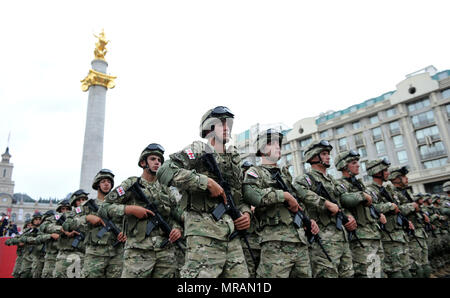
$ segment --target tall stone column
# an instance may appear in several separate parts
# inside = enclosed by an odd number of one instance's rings
[[[92,68],[89,72],[86,78],[81,81],[82,83],[81,87],[83,91],[89,91],[87,113],[84,140],[82,161],[80,179],[80,188],[90,193],[89,197],[96,197],[96,193],[92,190],[92,182],[94,177],[102,167],[104,131],[106,96],[107,89],[115,87],[114,77],[106,74],[108,64],[104,58],[106,52],[105,45],[108,43],[104,37],[103,31],[99,36],[99,40],[96,44],[96,48],[94,52],[96,58],[91,62]]]

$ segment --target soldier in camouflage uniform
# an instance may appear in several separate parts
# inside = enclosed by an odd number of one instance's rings
[[[85,246],[83,241],[85,233],[84,229],[76,230],[72,229],[69,225],[64,222],[61,229],[62,234],[58,240],[57,246],[59,250],[55,266],[54,277],[59,278],[81,278],[81,269],[82,269],[85,250]],[[64,213],[65,221],[66,221],[80,214],[81,215],[83,211],[81,207],[81,204],[88,199],[88,193],[81,189],[79,189],[72,194],[69,201],[72,210]]]
[[[380,278],[383,274],[383,270],[382,265],[384,261],[384,253],[381,238],[380,225],[386,224],[386,219],[383,213],[378,212],[372,204],[372,199],[361,179],[355,178],[359,173],[359,161],[360,155],[353,150],[340,152],[335,161],[336,169],[342,172],[342,179],[337,180],[346,188],[347,192],[342,198],[342,205],[351,212],[358,224],[358,228],[355,232],[360,241],[358,243],[354,238],[350,245],[355,273],[355,277],[371,277]],[[361,242],[364,246],[360,245]]]
[[[327,174],[327,170],[330,166],[330,153],[333,147],[325,140],[313,141],[306,149],[304,156],[304,160],[311,165],[311,170],[306,174],[296,177],[293,184],[298,189],[311,190],[317,194],[317,196],[306,196],[304,201],[306,209],[312,218],[316,219],[321,232],[322,243],[331,258],[333,262],[329,261],[322,250],[317,245],[312,247],[311,257],[313,277],[321,277],[332,278],[343,277],[348,278],[354,275],[352,256],[347,235],[349,230],[351,232],[356,229],[357,225],[356,221],[350,213],[342,208],[341,201],[342,196],[346,193],[344,186],[337,182],[332,176]],[[348,223],[341,223],[341,214],[348,218]]]
[[[281,146],[283,135],[272,128],[259,134],[256,141],[257,155],[261,157],[262,166],[252,166],[246,173],[243,184],[244,201],[255,207],[255,215],[258,220],[261,239],[261,260],[257,270],[257,277],[266,278],[277,277],[286,278],[290,277],[299,278],[312,277],[312,272],[307,240],[303,226],[295,226],[292,215],[298,212],[301,207],[291,193],[281,190],[274,178],[273,174],[279,174],[285,182],[292,190],[291,177],[287,177],[276,165],[281,156]],[[298,197],[305,197],[309,193],[300,188],[298,192],[293,193]],[[317,225],[312,219],[315,235],[319,230]],[[313,192],[308,192],[313,196]]]
[[[447,261],[445,254],[446,239],[445,238],[447,233],[446,228],[446,224],[448,224],[448,215],[444,214],[447,213],[441,204],[441,199],[440,195],[433,195],[432,198],[432,207],[431,205],[432,212],[438,215],[433,222],[433,224],[436,228],[435,233],[437,237],[433,242],[435,253],[434,267],[435,275],[442,276],[446,274],[445,270],[445,266]]]
[[[448,181],[443,184],[443,190],[447,195],[447,197],[443,196],[441,196],[442,201],[442,207],[441,211],[442,215],[446,217],[446,220],[444,224],[445,233],[444,250],[446,258],[445,258],[447,267],[450,263],[450,227],[449,223],[450,213],[450,181]],[[449,269],[446,271],[450,271]]]
[[[20,272],[20,278],[33,278],[33,263],[37,257],[36,254],[33,254],[33,251],[37,250],[35,238],[37,237],[39,231],[38,228],[41,222],[42,214],[38,212],[33,214],[31,220],[32,228],[26,233],[22,234],[21,242],[25,243],[25,247]]]
[[[174,194],[167,187],[160,184],[156,179],[156,173],[164,160],[164,150],[161,145],[152,143],[143,150],[137,165],[143,169],[141,177],[131,177],[125,180],[105,197],[105,203],[101,205],[99,212],[100,216],[109,218],[126,217],[125,231],[127,239],[124,250],[124,263],[121,277],[130,278],[170,278],[175,277],[177,268],[176,255],[174,242],[182,237],[181,220],[181,215],[178,211]],[[150,210],[145,208],[146,205],[133,190],[134,186],[140,188],[144,194],[156,207],[158,211],[164,219],[172,228],[170,235],[166,235],[158,224],[148,235],[146,228],[149,222],[155,214]]]
[[[161,167],[157,174],[158,180],[164,185],[172,185],[178,188],[182,194],[181,207],[184,211],[184,223],[187,248],[185,264],[181,271],[181,277],[249,277],[247,266],[239,237],[229,238],[237,230],[247,230],[250,226],[251,210],[249,205],[243,202],[242,193],[242,176],[240,156],[235,147],[226,147],[226,143],[229,141],[234,115],[228,108],[220,106],[206,112],[203,116],[200,123],[200,137],[208,139],[208,144],[197,140],[182,150],[170,156],[170,160]],[[212,213],[220,203],[227,203],[225,190],[215,181],[219,181],[205,161],[204,153],[212,154],[224,179],[229,184],[232,197],[242,216],[234,220],[226,213],[215,221]]]
[[[402,167],[394,167],[391,169],[389,179],[394,186],[394,191],[403,207],[402,212],[414,226],[414,232],[409,235],[409,241],[408,245],[411,264],[410,271],[413,277],[429,277],[431,270],[428,260],[428,248],[426,239],[429,237],[425,231],[425,224],[430,222],[429,217],[420,210],[424,198],[417,196],[414,200],[408,184],[408,179],[407,175],[409,171],[405,166]]]
[[[376,159],[369,162],[367,166],[367,174],[373,177],[373,182],[367,186],[367,189],[374,199],[373,202],[374,207],[385,215],[387,220],[386,226],[386,231],[382,231],[382,242],[385,255],[383,267],[386,275],[390,278],[395,278],[412,277],[409,271],[410,263],[410,259],[408,253],[408,240],[406,235],[401,226],[397,224],[398,213],[402,210],[398,196],[394,194],[392,187],[385,188],[382,183],[388,181],[390,162],[386,159]]]
[[[44,222],[40,225],[40,231],[44,234],[39,237],[48,239],[49,235],[53,240],[58,240],[62,233],[61,230],[61,226],[57,222],[61,215],[60,213],[68,212],[71,208],[69,200],[65,199],[58,203],[56,210],[56,212],[48,212],[53,213],[46,217]],[[43,268],[41,276],[43,278],[52,278],[55,270],[56,261],[58,253],[58,243],[50,239],[46,241],[46,251]]]
[[[26,233],[32,229],[31,220],[26,220],[23,227],[22,234],[17,235],[14,237],[9,239],[4,243],[9,246],[11,245],[15,245],[17,246],[16,253],[17,257],[16,258],[15,265],[13,270],[12,275],[15,278],[20,278],[20,271],[22,263],[24,251],[25,250],[24,248],[25,244],[21,241],[21,236]]]
[[[92,210],[89,206],[92,204],[89,200],[93,200],[94,205],[100,206],[104,203],[105,197],[111,190],[114,185],[114,175],[109,169],[102,169],[95,175],[92,188],[97,191],[97,199],[92,199],[85,201],[82,205],[83,212],[78,216],[69,218],[66,222],[72,230],[82,229],[84,227],[86,231],[84,263],[81,274],[84,278],[116,278],[120,277],[122,273],[123,257],[123,244],[126,240],[122,232],[116,237],[111,231],[105,234],[100,238],[96,235],[104,228],[105,224],[96,211]],[[123,222],[123,217],[118,216],[114,218],[113,222],[116,226],[121,227]]]
[[[423,196],[423,205],[421,209],[428,217],[430,220],[430,226],[428,230],[425,230],[428,234],[427,242],[429,263],[432,271],[434,271],[436,266],[435,260],[437,256],[438,257],[436,248],[437,234],[438,230],[435,223],[439,220],[440,216],[434,209],[432,205],[432,198],[431,194],[426,193],[424,194],[420,193],[416,196]]]

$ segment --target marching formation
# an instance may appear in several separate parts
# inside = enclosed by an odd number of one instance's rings
[[[368,186],[355,177],[359,174],[359,154],[353,150],[339,152],[334,165],[342,174],[342,179],[337,179],[327,174],[333,148],[327,140],[314,141],[305,149],[304,160],[312,166],[306,174],[293,178],[286,167],[279,167],[283,135],[272,128],[259,134],[256,141],[257,155],[261,160],[259,167],[241,159],[234,146],[228,146],[235,115],[226,107],[219,106],[206,112],[200,121],[200,136],[208,142],[195,141],[164,160],[164,147],[153,142],[143,150],[137,162],[143,173],[140,177],[130,177],[115,187],[113,172],[104,168],[94,177],[92,187],[97,193],[97,199],[88,199],[88,193],[81,189],[74,192],[69,200],[62,200],[55,209],[42,214],[36,213],[25,225],[22,234],[7,240],[7,245],[17,245],[17,259],[13,274],[17,278],[101,278],[159,278],[232,278],[236,277],[279,278],[364,278],[402,278],[440,276],[447,275],[450,247],[448,220],[450,213],[450,180],[443,185],[448,197],[410,192],[407,167],[391,167],[387,159],[371,160],[366,167],[373,180]]]

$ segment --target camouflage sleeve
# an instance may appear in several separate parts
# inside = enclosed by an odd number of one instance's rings
[[[47,224],[45,228],[45,232],[48,233],[60,233],[61,231],[62,226],[57,224],[56,222],[52,222],[48,224]]]
[[[409,215],[416,212],[414,206],[413,208],[413,203],[405,203],[407,204],[402,204],[398,206],[398,207],[400,211],[403,215]]]
[[[109,193],[105,198],[104,203],[99,206],[98,215],[102,217],[109,218],[123,217],[125,214],[125,208],[129,198],[130,200],[131,192],[127,190],[137,181],[138,177],[130,177],[124,181],[118,186]]]
[[[359,192],[351,192],[353,193],[347,192],[342,194],[341,197],[341,202],[344,208],[354,208],[366,200],[364,196],[362,191],[357,191]]]
[[[172,227],[174,229],[178,229],[183,232],[182,215],[182,210],[178,203],[177,202],[175,195],[166,187],[162,186],[162,187],[164,191],[168,196],[168,202],[165,203],[169,205],[170,211],[170,215]]]
[[[51,234],[42,233],[40,234],[36,237],[36,243],[43,243],[49,241],[51,238]]]
[[[23,242],[26,244],[38,244],[37,240],[36,242],[37,235],[30,235],[28,236],[27,236],[23,238]]]
[[[284,193],[282,190],[271,188],[273,187],[264,188],[262,178],[261,176],[255,167],[250,167],[246,173],[243,183],[243,193],[244,201],[250,205],[257,207],[262,206],[267,206],[284,202]]]
[[[303,197],[300,197],[307,208],[313,207],[319,210],[324,210],[326,209],[325,204],[326,199],[318,195],[314,192],[312,188],[312,184],[309,178],[305,175],[303,176],[297,176],[294,180],[292,184],[294,188],[295,188],[297,192],[307,191],[307,195]]]

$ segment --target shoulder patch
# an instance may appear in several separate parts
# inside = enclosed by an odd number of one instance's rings
[[[343,183],[339,185],[345,190],[343,191],[347,192],[347,189]]]
[[[255,178],[256,178],[260,177],[253,171],[247,171],[247,174]]]
[[[119,196],[123,196],[125,193],[125,191],[122,186],[121,186],[116,189],[116,190],[119,195]]]
[[[310,185],[311,187],[312,183],[309,177],[307,176],[309,175],[305,175],[305,178],[309,185]]]
[[[60,216],[59,214],[55,214],[55,219],[58,220],[59,220]]]
[[[196,158],[195,157],[195,156],[191,149],[189,148],[190,149],[186,149],[185,152],[191,160]]]
[[[79,207],[75,208],[76,215],[77,214],[82,212],[82,211],[81,207]]]

